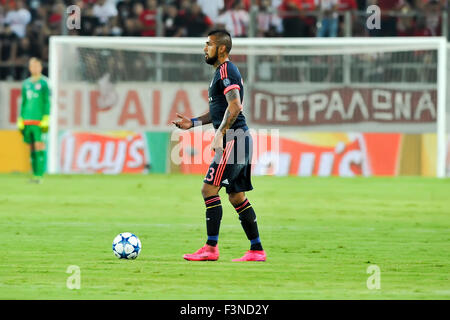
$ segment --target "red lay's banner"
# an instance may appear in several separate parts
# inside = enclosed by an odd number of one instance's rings
[[[113,134],[99,134],[88,132],[76,132],[66,131],[60,138],[60,160],[59,164],[61,173],[103,173],[107,174],[130,173],[142,173],[146,172],[149,161],[147,148],[144,136],[140,133],[126,132],[116,132]]]
[[[345,177],[360,176],[393,176],[398,175],[398,165],[400,153],[401,134],[359,133],[301,133],[283,134],[283,136],[262,134],[255,131],[252,135],[253,141],[253,153],[252,166],[254,175],[277,175],[282,176],[286,175],[307,176],[341,176]],[[185,154],[181,158],[193,160],[181,162],[180,166],[183,173],[206,174],[209,165],[212,158],[210,148],[211,133],[204,132],[204,137],[196,140],[204,143],[194,143],[196,139],[193,132],[184,133],[184,138],[180,138],[180,151]]]

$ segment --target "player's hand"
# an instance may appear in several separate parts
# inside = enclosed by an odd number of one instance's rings
[[[188,118],[178,113],[176,113],[176,115],[179,119],[171,122],[175,125],[175,126],[181,129],[186,130],[190,129],[193,125],[191,119]]]
[[[223,152],[223,135],[221,131],[217,130],[213,140],[211,144],[211,150],[217,152]]]
[[[18,116],[16,124],[18,129],[21,131],[25,130],[24,129],[24,123],[23,118],[19,117]]]
[[[43,132],[47,132],[48,131],[49,123],[49,117],[48,115],[44,115],[40,123],[40,127]]]

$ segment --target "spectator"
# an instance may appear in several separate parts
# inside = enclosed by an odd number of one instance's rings
[[[82,16],[81,22],[80,35],[87,36],[94,35],[96,29],[100,26],[100,22],[98,17],[94,15],[92,6],[84,5],[81,8],[81,18]]]
[[[95,34],[93,35],[100,36],[111,36],[111,25],[115,22],[111,21],[110,24],[105,24],[101,25],[95,30]]]
[[[280,8],[278,7],[282,4],[283,0],[271,0],[270,3],[271,1],[271,7],[274,9]]]
[[[182,16],[178,14],[178,10],[176,6],[174,5],[169,5],[168,7],[167,5],[165,12],[163,16],[164,31],[164,35],[167,37],[177,37],[182,35],[183,29],[183,20],[184,20]]]
[[[13,74],[12,69],[14,61],[16,57],[17,50],[18,38],[16,34],[12,30],[10,26],[6,24],[3,28],[0,28],[0,56],[2,64],[0,64],[0,78],[1,80],[12,78]]]
[[[117,19],[113,19],[112,23],[111,21],[111,26],[109,34],[111,36],[123,36],[123,30],[119,23],[119,20]]]
[[[140,36],[140,27],[139,16],[143,9],[143,2],[140,0],[120,0],[117,4],[117,10],[118,14],[116,18],[118,20],[117,23],[112,23],[122,30],[122,35],[127,36]]]
[[[178,6],[181,13],[187,14],[188,12],[191,8],[191,1],[189,0],[179,0],[179,4]]]
[[[219,12],[224,8],[224,0],[197,0],[197,2],[200,6],[202,8],[202,12],[210,18],[213,23],[217,23],[217,20],[219,16]]]
[[[18,66],[31,55],[43,58],[45,69],[48,58],[49,36],[61,34],[65,6],[75,4],[81,8],[81,28],[77,30],[70,30],[68,34],[85,36],[98,35],[151,36],[156,35],[158,1],[164,10],[163,23],[164,36],[204,36],[211,25],[219,22],[236,37],[248,35],[250,0],[21,0],[0,0],[0,79],[15,77],[20,78],[24,69]],[[370,31],[370,36],[436,36],[442,33],[442,11],[447,10],[448,0],[253,0],[260,10],[256,22],[257,36],[271,37],[279,35],[301,37],[320,35],[335,36],[335,26],[319,28],[315,33],[316,17],[311,12],[316,7],[327,14],[317,26],[325,26],[328,18],[334,18],[328,3],[338,3],[337,10],[341,12],[358,9],[365,12],[368,5],[377,4],[382,10],[382,29]],[[365,17],[352,16],[352,36],[364,36],[368,34]],[[108,62],[117,66],[117,70],[128,70],[129,66],[124,63],[121,55],[110,55]],[[148,61],[143,56],[135,64],[135,70],[141,70],[143,66],[148,65]],[[124,79],[129,76],[138,77],[130,72],[116,76]],[[150,72],[141,77],[147,79],[153,77],[154,73]],[[411,16],[396,17],[400,13],[407,13]],[[345,21],[340,14],[341,23]],[[278,9],[278,14],[272,11]]]
[[[366,11],[367,8],[369,4],[368,1],[372,1],[370,0],[356,0],[357,4],[357,6],[358,10],[362,11]]]
[[[44,1],[38,0],[27,0],[28,8],[29,12],[30,11],[32,18],[33,21],[34,19],[34,18],[37,14],[38,11],[40,7],[45,7],[45,2],[47,1],[43,0]],[[43,2],[44,2],[44,3],[40,3]]]
[[[414,36],[414,35],[416,31],[416,25],[414,17],[409,15],[410,13],[411,15],[411,8],[409,4],[405,4],[401,11],[401,12],[404,16],[398,18],[397,21],[397,35],[400,36],[404,37],[409,36]]]
[[[127,19],[129,19],[132,14],[132,7],[133,3],[129,0],[119,0],[116,6],[118,14],[117,17],[119,26],[123,29],[125,30],[126,29]]]
[[[316,1],[318,0],[301,0],[302,6],[302,18],[306,25],[307,36],[312,37],[312,36],[316,36],[316,32],[314,31],[317,24],[317,19],[314,14],[317,8],[316,7]]]
[[[234,3],[234,4],[231,10],[226,11],[218,17],[218,25],[222,26],[229,32],[232,37],[242,37],[246,36],[250,18],[249,17],[249,13],[245,9],[243,1],[238,1]]]
[[[243,1],[244,9],[249,12],[251,4],[251,0],[224,0],[224,7],[225,11],[231,10],[237,2]]]
[[[15,73],[14,78],[17,79],[21,79],[26,78],[27,70],[26,66],[28,62],[28,61],[33,55],[33,51],[31,46],[30,41],[27,37],[24,37],[20,39],[18,43],[16,56],[14,60],[15,66]]]
[[[147,4],[145,9],[141,12],[139,16],[139,20],[141,25],[141,35],[144,36],[156,36],[157,22],[157,6],[158,4],[156,0],[147,0]]]
[[[397,17],[390,14],[395,14],[399,12],[401,8],[404,4],[404,0],[370,0],[369,4],[378,5],[381,10],[381,29],[373,29],[369,30],[369,36],[387,37],[391,36],[392,37],[397,35],[396,25],[397,23]]]
[[[261,0],[259,11],[257,18],[257,37],[273,37],[277,36],[282,33],[282,21],[274,9],[271,5],[271,0]]]
[[[357,1],[355,0],[338,0],[338,11],[342,12],[349,11],[354,11],[358,10]]]
[[[16,8],[14,8],[14,2],[9,2],[10,10],[6,15],[5,19],[5,23],[9,24],[11,30],[20,38],[24,38],[27,24],[31,22],[31,16],[30,12],[26,9],[23,0],[18,0],[16,3]]]
[[[306,11],[312,11],[316,10],[316,5],[317,1],[321,1],[319,0],[301,0],[302,5],[302,9]]]
[[[135,1],[130,3],[130,5],[132,5],[130,13],[127,16],[125,20],[125,24],[123,28],[125,37],[126,36],[142,36],[141,31],[142,33],[143,28],[142,24],[139,18],[144,11],[144,7],[142,3],[137,1]]]
[[[317,37],[337,37],[338,33],[338,12],[337,14],[338,8],[339,0],[319,0],[320,4],[320,20],[318,24]]]
[[[425,27],[428,33],[427,36],[441,36],[441,26],[442,20],[441,22],[442,15],[441,13],[443,9],[442,5],[439,1],[435,0],[430,0],[425,6]]]
[[[29,57],[35,57],[41,59],[42,57],[42,53],[43,45],[45,41],[45,30],[44,25],[41,24],[40,21],[37,20],[32,23],[28,24],[25,38],[29,39],[30,53]],[[26,60],[26,65],[28,62]]]
[[[187,27],[188,19],[187,21],[191,8],[191,4],[189,0],[181,0],[178,7],[176,19],[174,20],[174,24],[175,22],[177,26],[176,33],[172,36],[179,37],[186,36],[187,34]]]
[[[0,3],[0,27],[2,27],[4,25],[5,21],[5,15],[6,15],[4,6]]]
[[[118,13],[116,8],[113,2],[115,0],[106,1],[108,0],[98,0],[94,6],[93,7],[93,15],[98,18],[99,22],[102,24],[107,24],[111,18],[116,17]]]
[[[197,3],[193,3],[191,7],[186,16],[185,25],[184,25],[186,32],[186,37],[200,37],[205,36],[208,30],[213,24],[209,17],[204,14],[201,10],[201,7]]]
[[[51,13],[48,19],[48,26],[51,31],[52,34],[60,34],[61,31],[62,21],[63,16],[65,7],[62,3],[57,3],[52,6],[52,8]]]
[[[423,13],[423,15],[417,17],[415,31],[413,36],[436,36],[441,34],[441,15],[440,10],[442,10],[442,4],[435,0],[427,0],[426,2],[424,1],[419,2],[417,5]]]
[[[279,8],[280,14],[282,18],[283,30],[284,30],[283,35],[285,37],[303,37],[307,36],[308,32],[308,27],[305,22],[302,18],[303,17],[302,13],[303,5],[301,0],[283,0],[283,1]]]
[[[424,10],[428,3],[432,3],[437,2],[439,3],[441,8],[444,9],[446,9],[448,4],[448,0],[409,0],[410,2],[413,1],[414,3],[415,8],[419,10]]]
[[[39,30],[44,27],[47,23],[48,12],[49,10],[48,6],[39,6],[35,11],[33,17],[32,15],[32,20],[30,24],[27,25],[30,26],[34,29]]]
[[[346,13],[349,12],[351,13],[351,24],[352,26],[351,35],[356,34],[359,36],[366,36],[365,31],[365,19],[354,13],[358,10],[358,5],[356,0],[338,0],[338,11],[342,14],[339,17],[339,30],[345,30],[346,17]],[[360,30],[364,33],[360,34],[357,30]]]

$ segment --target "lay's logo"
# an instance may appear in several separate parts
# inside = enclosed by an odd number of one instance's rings
[[[59,160],[60,170],[61,173],[101,173],[108,174],[131,173],[144,173],[148,170],[150,162],[146,145],[145,138],[142,134],[126,132],[121,134],[100,134],[88,132],[76,132],[66,131],[61,139]]]

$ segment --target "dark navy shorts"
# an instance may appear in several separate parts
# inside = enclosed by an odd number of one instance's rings
[[[249,191],[253,189],[251,182],[251,165],[253,146],[252,138],[248,130],[238,130],[228,133],[233,130],[229,130],[224,138],[224,148],[223,152],[216,152],[207,172],[206,176],[203,182],[211,185],[225,187],[227,193],[235,193]]]

